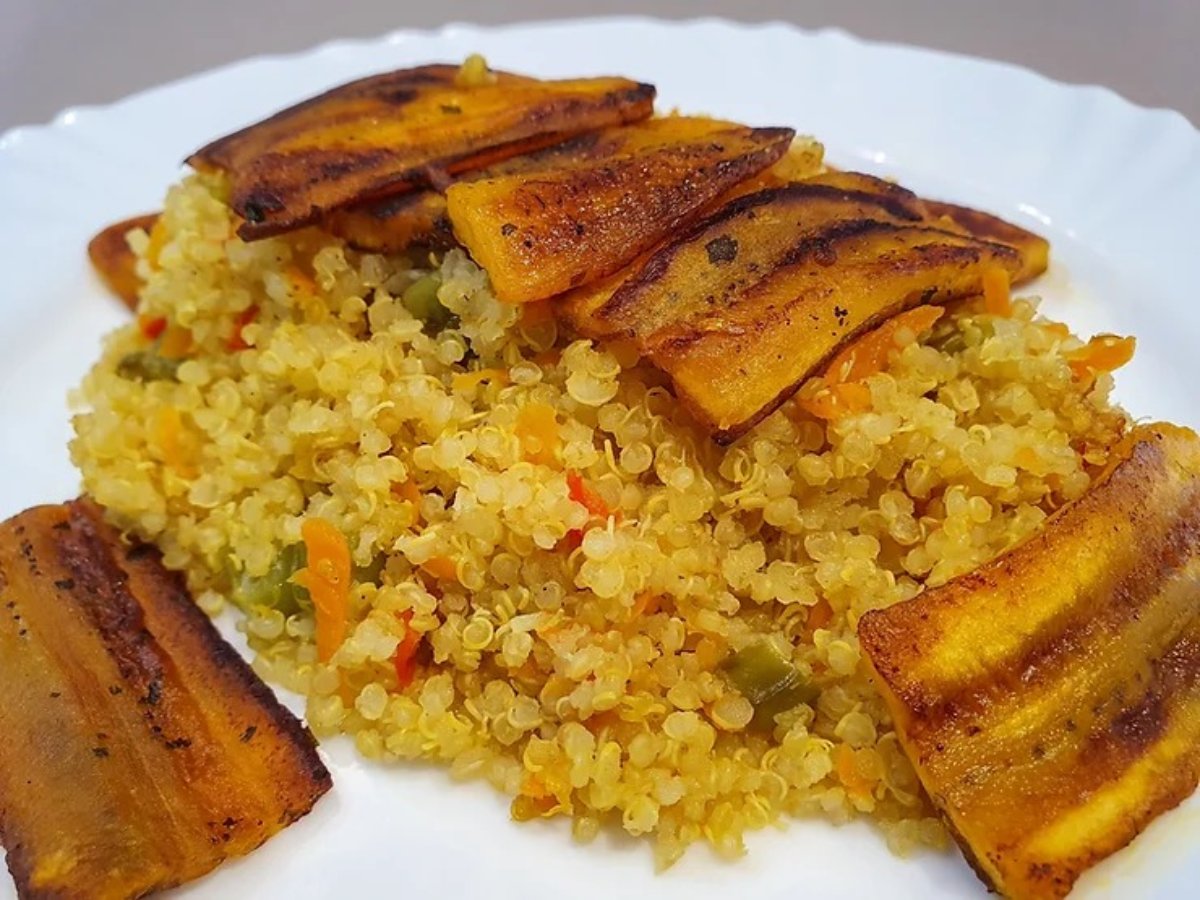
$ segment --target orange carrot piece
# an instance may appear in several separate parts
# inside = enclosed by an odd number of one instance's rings
[[[901,330],[907,330],[919,336],[930,329],[944,313],[943,307],[926,305],[917,307],[899,314],[887,320],[877,328],[867,333],[839,352],[827,367],[825,373],[826,382],[834,384],[860,381],[885,369],[891,352],[897,345],[896,338]]]
[[[982,277],[983,294],[985,310],[990,314],[1006,317],[1011,316],[1013,309],[1011,295],[1010,277],[1008,271],[998,266],[984,270]]]
[[[453,560],[445,556],[435,556],[420,565],[422,569],[440,580],[453,581],[458,581],[457,566]]]
[[[476,371],[461,373],[453,375],[451,380],[454,390],[463,392],[471,390],[481,383],[487,381],[492,381],[504,384],[508,384],[509,378],[507,370],[500,368],[484,368]]]
[[[307,566],[296,574],[296,581],[309,591],[315,611],[318,658],[323,662],[329,661],[345,639],[351,582],[351,555],[348,541],[338,529],[324,519],[312,517],[306,518],[300,529],[307,553]]]
[[[137,319],[138,327],[141,334],[148,340],[153,341],[162,335],[168,324],[166,317],[155,317],[144,314],[140,314]]]
[[[561,438],[554,408],[546,403],[530,403],[522,408],[518,414],[514,431],[521,444],[524,457],[527,461],[552,466],[557,465]]]
[[[192,333],[187,329],[169,324],[164,330],[159,348],[160,355],[167,359],[177,360],[186,357],[191,350],[193,345]]]
[[[401,483],[394,484],[391,489],[392,493],[415,506],[419,505],[422,496],[420,490],[415,481],[408,479]]]
[[[658,611],[660,602],[660,598],[658,594],[648,591],[644,591],[638,594],[631,609],[630,616],[631,621],[639,619],[644,615],[652,615]]]
[[[411,684],[415,676],[416,666],[416,653],[422,638],[422,634],[411,627],[412,612],[407,610],[399,614],[406,627],[405,634],[398,645],[392,660],[395,670],[399,689],[403,690]]]
[[[869,388],[863,383],[837,383],[824,388],[815,395],[798,401],[799,405],[815,417],[827,421],[837,420],[846,415],[864,411],[870,408],[872,402]]]
[[[813,633],[817,630],[823,628],[833,620],[833,609],[827,601],[823,598],[809,608],[807,617],[803,631],[804,636],[806,640],[811,640]]]
[[[187,445],[187,432],[178,409],[172,406],[164,406],[157,412],[154,423],[154,436],[164,463],[182,477],[191,478],[196,472],[190,463]]]
[[[244,328],[258,316],[258,307],[253,305],[238,314],[235,320],[234,330],[227,342],[227,348],[231,351],[237,351],[248,349],[250,345],[246,341],[243,334]]]
[[[567,480],[570,499],[586,508],[591,515],[601,519],[607,519],[612,512],[602,497],[591,487],[587,484],[579,473],[572,470],[567,472]]]
[[[834,752],[834,759],[835,771],[839,780],[852,797],[869,797],[872,791],[873,784],[860,773],[856,762],[854,749],[846,744],[839,744]]]
[[[1112,372],[1128,363],[1134,354],[1137,339],[1108,334],[1094,336],[1085,346],[1065,354],[1074,375],[1078,379],[1086,378],[1098,372]]]

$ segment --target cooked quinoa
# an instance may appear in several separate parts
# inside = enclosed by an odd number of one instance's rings
[[[743,853],[743,834],[786,815],[871,816],[897,851],[945,841],[869,680],[854,632],[859,617],[971,569],[1029,535],[1057,506],[1083,494],[1127,420],[1108,400],[1112,377],[1076,378],[1064,354],[1081,345],[1024,299],[1003,319],[966,304],[945,317],[923,343],[904,334],[886,370],[869,378],[871,410],[824,423],[803,410],[812,385],[734,445],[721,449],[691,423],[660,374],[624,347],[570,339],[541,305],[523,310],[494,300],[485,274],[458,250],[436,259],[360,255],[315,229],[250,244],[238,240],[219,178],[193,175],[170,191],[160,225],[131,237],[145,279],[139,322],[116,331],[78,392],[72,453],[87,489],[120,525],[161,546],[167,566],[184,571],[202,607],[214,615],[236,598],[260,675],[307,698],[307,719],[318,735],[346,733],[370,760],[441,760],[455,778],[483,778],[511,798],[514,819],[569,815],[575,837],[587,841],[608,822],[653,838],[658,863],[668,865],[699,839],[728,857]],[[348,538],[355,565],[347,637],[327,664],[317,661],[312,607],[290,581],[304,520],[315,516]],[[763,722],[730,673],[740,653],[765,646],[792,666],[804,699]],[[393,657],[418,638],[414,675],[403,687]],[[442,313],[436,323],[413,316],[417,296]]]

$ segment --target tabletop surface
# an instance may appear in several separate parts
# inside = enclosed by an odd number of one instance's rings
[[[586,0],[446,0],[434,3],[405,0],[285,0],[259,4],[238,0],[208,0],[198,3],[140,0],[0,0],[0,128],[46,121],[65,106],[109,102],[138,90],[251,55],[297,51],[337,37],[367,37],[403,27],[431,28],[448,21],[487,23],[627,13],[673,18],[712,15],[748,21],[783,20],[808,28],[838,26],[866,38],[938,48],[1021,64],[1063,81],[1106,85],[1142,105],[1172,107],[1200,123],[1200,52],[1200,0],[853,0],[646,0],[639,4]]]

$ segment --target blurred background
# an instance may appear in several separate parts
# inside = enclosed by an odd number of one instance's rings
[[[640,4],[597,0],[361,0],[198,0],[0,0],[0,128],[45,121],[67,105],[108,102],[137,90],[250,55],[297,51],[335,37],[368,37],[403,27],[433,27],[452,20],[488,23],[638,12],[668,18],[716,15],[747,21],[784,20],[809,28],[837,26],[867,38],[925,46],[1018,63],[1067,82],[1103,84],[1144,105],[1173,107],[1200,123],[1200,0],[763,0],[644,0]]]

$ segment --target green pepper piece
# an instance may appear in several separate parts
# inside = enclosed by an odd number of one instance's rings
[[[273,608],[288,616],[310,606],[311,600],[307,590],[291,580],[294,573],[306,565],[306,551],[302,542],[282,548],[267,572],[259,577],[251,577],[243,573],[235,579],[229,599],[245,612],[257,607]]]
[[[813,702],[819,694],[819,690],[806,682],[800,672],[777,648],[771,641],[763,639],[750,644],[733,654],[724,666],[726,675],[733,686],[752,703],[755,712],[751,725],[760,729],[773,727],[776,716],[800,704]]]
[[[427,327],[433,330],[441,330],[454,318],[454,314],[438,301],[438,292],[443,282],[439,273],[430,273],[420,278],[405,289],[401,297],[401,302],[412,315],[425,323]]]
[[[180,364],[180,360],[171,360],[151,351],[133,351],[122,357],[117,364],[116,372],[121,378],[145,382],[165,380],[177,381],[177,371]]]

